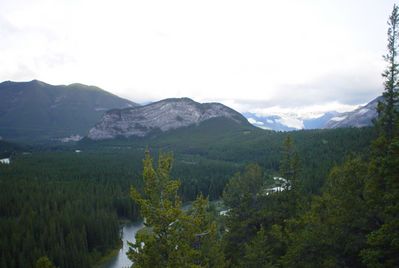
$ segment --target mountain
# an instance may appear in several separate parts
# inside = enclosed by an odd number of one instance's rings
[[[239,113],[230,108],[219,103],[208,103],[200,104],[188,98],[172,98],[163,100],[143,106],[121,109],[116,109],[106,112],[99,123],[89,131],[88,138],[94,140],[98,140],[111,139],[119,137],[144,137],[156,133],[162,133],[167,131],[200,124],[211,119],[217,118],[222,119],[221,125],[225,121],[233,122],[236,127],[246,127],[251,126],[245,118]]]
[[[86,134],[90,129],[101,117],[105,111],[116,108],[134,107],[138,105],[130,101],[116,96],[97,87],[80,84],[62,85],[55,86],[36,80],[28,82],[15,82],[7,81],[0,84],[0,135],[4,140],[29,141],[35,141],[53,139],[70,139],[75,140]]]
[[[252,113],[244,113],[243,115],[245,116],[250,123],[257,127],[264,129],[266,129],[278,131],[290,131],[298,129],[294,127],[288,123],[284,121],[284,118],[278,115],[262,116]]]
[[[253,125],[264,129],[268,129],[278,131],[289,131],[303,129],[319,129],[324,128],[325,124],[332,118],[338,115],[338,112],[332,111],[333,112],[328,112],[319,117],[313,118],[304,119],[298,116],[294,115],[278,115],[260,116],[256,114],[252,113],[245,113],[243,114],[248,120]]]
[[[327,123],[328,122],[333,118],[339,115],[341,113],[334,111],[329,111],[331,112],[327,112],[321,116],[316,118],[305,119],[303,122],[304,124],[304,129],[320,129],[324,128]]]
[[[373,121],[377,116],[377,106],[379,101],[382,101],[383,97],[381,95],[364,106],[358,108],[353,111],[340,114],[332,118],[325,124],[325,128],[335,128],[356,127],[362,127],[371,126]]]

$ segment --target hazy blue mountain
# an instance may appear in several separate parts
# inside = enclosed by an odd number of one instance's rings
[[[276,115],[265,116],[261,116],[251,113],[244,113],[244,115],[248,120],[252,124],[260,128],[273,130],[278,131],[289,131],[301,129],[319,129],[324,128],[325,124],[332,118],[338,115],[338,112],[328,112],[317,118],[303,119],[299,117],[291,116],[291,117]]]
[[[334,111],[330,111],[332,112],[328,112],[321,116],[316,118],[306,119],[303,121],[304,125],[304,129],[320,129],[324,128],[327,122],[331,120],[331,118],[338,116],[341,113]]]
[[[246,112],[248,113],[243,113],[243,114],[247,119],[250,123],[257,127],[264,129],[279,131],[288,131],[295,130],[296,128],[286,125],[283,120],[281,116],[277,115],[263,116],[259,116],[253,113]]]
[[[130,101],[116,96],[97,87],[80,84],[62,85],[55,86],[36,80],[28,82],[15,82],[7,81],[0,84],[0,135],[4,140],[31,141],[66,138],[72,136],[70,139],[76,139],[87,134],[88,130],[99,120],[105,111],[115,108],[133,107],[138,105]]]

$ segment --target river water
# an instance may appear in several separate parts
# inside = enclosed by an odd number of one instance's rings
[[[129,247],[127,243],[128,241],[133,243],[134,241],[135,243],[135,236],[138,231],[145,226],[143,224],[142,222],[139,223],[130,223],[123,226],[122,231],[122,237],[123,245],[121,249],[119,250],[118,254],[103,266],[105,268],[122,268],[129,267],[133,264],[132,263],[128,258],[126,254],[128,251]]]

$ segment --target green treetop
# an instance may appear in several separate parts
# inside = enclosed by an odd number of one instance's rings
[[[173,157],[169,154],[160,154],[157,168],[154,168],[152,159],[148,151],[145,154],[143,174],[144,185],[143,194],[133,187],[131,189],[131,196],[138,205],[146,227],[145,231],[138,233],[135,243],[130,244],[129,257],[134,263],[133,267],[224,267],[224,260],[216,235],[216,226],[207,215],[208,200],[200,196],[194,203],[192,209],[187,212],[182,211],[182,204],[177,192],[180,185],[180,181],[171,179],[170,174],[173,161]]]

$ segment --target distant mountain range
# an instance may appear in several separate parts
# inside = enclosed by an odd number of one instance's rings
[[[282,115],[271,115],[263,116],[252,113],[244,113],[244,115],[252,125],[265,129],[268,129],[278,131],[289,131],[301,129],[327,129],[336,128],[359,127],[371,126],[373,124],[373,120],[377,117],[377,105],[379,101],[382,101],[382,97],[378,97],[367,104],[349,112],[341,113],[334,111],[328,112],[317,118],[303,119],[293,116],[289,117]]]
[[[56,86],[47,84],[40,81],[35,80],[28,82],[15,82],[7,81],[0,84],[0,135],[3,139],[19,141],[29,141],[55,139],[69,139],[76,140],[83,136],[87,135],[88,131],[99,121],[105,111],[115,108],[124,108],[137,106],[137,104],[125,99],[118,97],[97,87],[79,84],[63,85]]]
[[[207,103],[201,104],[188,98],[177,98],[167,99],[141,106],[136,103],[119,97],[97,87],[80,84],[62,85],[55,86],[36,80],[28,82],[15,82],[7,81],[0,84],[0,139],[15,141],[38,141],[53,140],[66,142],[79,140],[85,136],[93,140],[108,139],[118,137],[142,137],[157,133],[161,133],[180,128],[199,125],[206,121],[217,118],[218,124],[228,124],[230,130],[235,129],[239,130],[250,129],[252,125],[265,129],[280,131],[288,131],[298,129],[308,129],[370,126],[376,115],[376,106],[381,97],[374,100],[368,104],[353,111],[345,113],[329,112],[318,118],[308,119],[292,118],[281,115],[260,116],[252,113],[241,114],[220,103]]]
[[[252,113],[244,113],[244,115],[248,120],[251,123],[255,126],[265,129],[273,130],[278,131],[290,131],[302,129],[314,129],[325,128],[326,124],[333,118],[339,115],[339,113],[332,111],[333,112],[328,112],[317,118],[303,119],[294,115],[290,116],[282,115],[277,115],[263,116]]]

